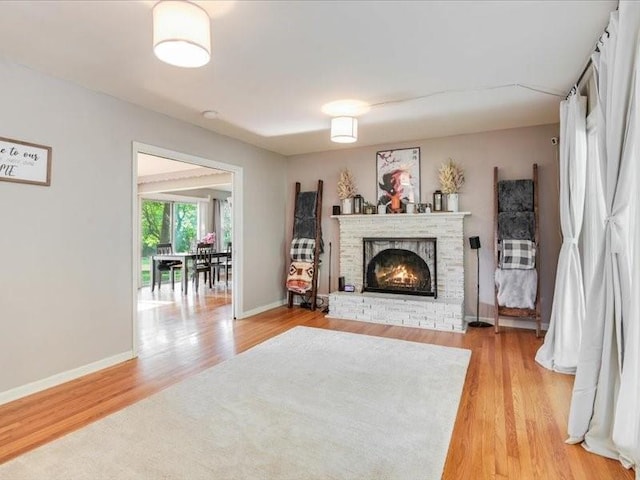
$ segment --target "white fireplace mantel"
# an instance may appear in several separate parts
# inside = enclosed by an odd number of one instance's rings
[[[354,214],[332,215],[331,218],[341,221],[353,221],[364,218],[371,219],[375,221],[390,221],[394,219],[397,220],[411,220],[417,218],[462,218],[471,214],[471,212],[439,212],[435,213],[398,214]]]
[[[401,214],[337,215],[330,217],[339,220],[340,230],[340,276],[345,277],[345,283],[355,287],[356,291],[353,295],[335,292],[330,295],[330,316],[350,319],[443,330],[464,331],[464,219],[471,212],[439,212],[420,214]],[[362,294],[363,256],[363,237],[436,237],[437,285],[438,299],[419,297],[409,301],[401,295],[382,298],[370,293]]]

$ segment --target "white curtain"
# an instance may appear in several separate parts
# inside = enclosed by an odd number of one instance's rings
[[[640,260],[638,256],[640,249],[640,142],[639,136],[640,114],[637,103],[640,98],[640,42],[635,47],[635,61],[630,114],[627,137],[629,148],[629,175],[632,191],[628,217],[631,221],[628,240],[628,257],[630,261],[631,282],[630,295],[623,299],[623,348],[620,387],[615,408],[615,419],[613,431],[613,440],[625,465],[636,468],[636,478],[640,479],[639,467],[640,463]]]
[[[587,120],[587,170],[584,217],[581,235],[580,250],[582,257],[582,262],[585,294],[591,291],[593,282],[602,282],[601,273],[597,268],[603,268],[600,264],[605,240],[604,229],[606,214],[601,165],[599,154],[597,135],[597,112],[592,111]],[[595,82],[593,78],[590,87],[595,90]]]
[[[215,233],[216,237],[215,247],[217,251],[222,251],[222,207],[221,205],[222,201],[215,198],[211,200],[211,204],[212,232]]]
[[[200,239],[204,238],[209,231],[210,222],[209,207],[209,200],[198,200],[198,234],[197,238]]]
[[[634,76],[640,28],[640,3],[621,0],[618,11],[612,13],[607,29],[609,37],[603,37],[599,53],[594,54],[598,104],[596,108],[599,156],[601,162],[602,182],[606,211],[606,219],[602,227],[605,239],[595,270],[599,281],[593,281],[587,292],[587,308],[569,418],[569,443],[584,441],[585,448],[596,453],[621,460],[627,467],[638,462],[638,403],[637,378],[639,374],[637,360],[639,344],[637,339],[638,311],[631,311],[637,303],[640,289],[640,284],[632,282],[631,273],[632,245],[629,239],[637,239],[637,212],[635,207],[638,184],[634,184],[638,164],[637,111],[634,89],[636,80]],[[637,269],[637,260],[633,264]]]
[[[575,373],[578,357],[585,312],[585,302],[580,254],[578,248],[578,241],[583,220],[585,196],[587,151],[586,132],[586,98],[575,94],[560,104],[561,133],[560,140],[560,219],[563,238],[563,243],[559,254],[554,295],[549,327],[542,345],[536,355],[536,361],[548,369],[564,373]]]

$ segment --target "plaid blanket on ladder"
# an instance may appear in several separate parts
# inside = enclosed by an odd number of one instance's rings
[[[311,263],[314,261],[315,243],[315,239],[307,238],[294,238],[291,244],[291,248],[290,252],[291,260],[295,262],[307,262]]]

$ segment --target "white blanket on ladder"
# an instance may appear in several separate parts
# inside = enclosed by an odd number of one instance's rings
[[[499,306],[514,308],[525,308],[534,309],[537,290],[537,271],[534,269],[520,270],[522,269],[502,269],[498,268],[495,272],[495,283],[498,290],[497,297]]]

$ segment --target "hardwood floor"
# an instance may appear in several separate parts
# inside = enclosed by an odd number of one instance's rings
[[[166,387],[225,360],[271,337],[298,325],[331,329],[469,349],[473,352],[442,479],[584,480],[633,479],[635,475],[621,467],[619,463],[587,452],[580,446],[565,444],[567,418],[573,377],[549,372],[534,363],[534,355],[541,342],[532,331],[507,329],[495,336],[492,329],[470,329],[466,335],[328,319],[321,313],[283,307],[244,320],[232,321],[230,317],[230,294],[224,290],[201,289],[198,295],[191,294],[185,299],[163,286],[163,292],[151,294],[147,288],[141,296],[139,358],[8,404],[0,406],[0,463],[12,458],[129,405]]]

